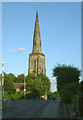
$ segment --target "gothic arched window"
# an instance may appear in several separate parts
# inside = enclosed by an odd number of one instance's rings
[[[36,61],[34,59],[34,70],[36,67]]]

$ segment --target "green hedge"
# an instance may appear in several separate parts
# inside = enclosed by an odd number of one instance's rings
[[[74,95],[78,93],[79,89],[79,84],[77,83],[69,83],[65,84],[65,85],[61,87],[60,92],[59,90],[61,100],[65,103],[67,103],[71,104],[72,102],[72,98]]]
[[[78,98],[79,104],[78,102],[79,106],[79,110],[80,116],[83,116],[83,96],[82,96]]]

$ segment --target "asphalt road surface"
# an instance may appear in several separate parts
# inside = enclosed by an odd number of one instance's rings
[[[60,100],[20,100],[16,101],[11,101],[11,106],[7,107],[4,107],[3,105],[2,116],[4,118],[74,118],[74,117],[71,110],[69,106],[61,103]]]

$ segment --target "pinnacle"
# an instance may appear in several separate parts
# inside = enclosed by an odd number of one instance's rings
[[[36,21],[38,21],[38,11],[36,11]]]

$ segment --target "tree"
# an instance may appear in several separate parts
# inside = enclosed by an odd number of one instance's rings
[[[79,82],[80,70],[78,68],[68,65],[68,66],[64,64],[62,65],[59,64],[53,68],[53,76],[56,77],[57,81],[57,87],[59,91],[63,85],[67,83],[73,82],[77,82],[78,83]]]
[[[13,94],[17,91],[16,90],[13,83],[11,75],[8,74],[8,76],[5,72],[4,77],[4,91],[8,91],[7,92],[9,95],[11,94]]]
[[[10,77],[12,82],[15,82],[16,78],[16,76],[14,74],[10,73],[6,75]]]
[[[47,93],[50,91],[50,83],[51,85],[49,78],[45,75],[42,73],[40,74],[39,75],[35,77],[36,76],[32,75],[31,74],[26,77],[27,81],[27,90],[30,91],[28,90],[33,91],[34,91],[34,90],[39,92],[40,94],[40,96],[45,94],[45,90]]]
[[[24,74],[20,74],[22,75],[18,75],[15,80],[16,83],[24,83]]]
[[[80,70],[78,68],[68,65],[68,66],[63,64],[63,65],[58,64],[58,65],[53,68],[53,76],[56,77],[57,81],[57,89],[58,89],[61,100],[66,103],[72,103],[72,102],[75,98],[75,95],[78,94],[79,90],[79,84]],[[72,96],[74,96],[74,99],[73,98]]]
[[[36,77],[32,74],[28,74],[30,75],[26,76],[27,87],[27,91],[33,91],[31,90],[35,89],[36,82],[35,81]]]
[[[36,78],[36,82],[37,80],[36,85],[36,89],[40,91],[40,95],[44,95],[46,90],[47,93],[51,92],[50,91],[50,84],[51,86],[50,80],[47,76],[42,73],[40,73]]]

